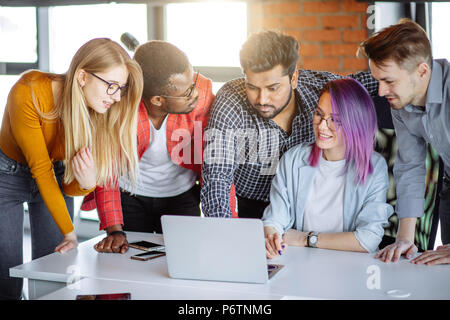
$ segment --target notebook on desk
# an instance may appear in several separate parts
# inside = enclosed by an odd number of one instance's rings
[[[283,265],[267,265],[263,224],[259,219],[233,219],[180,216],[170,216],[166,215],[161,217],[162,227],[168,267],[169,276],[173,278],[254,283],[264,283],[281,269]]]

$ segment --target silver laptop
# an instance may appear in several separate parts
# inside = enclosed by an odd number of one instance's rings
[[[173,216],[163,215],[161,219],[169,274],[171,278],[256,283],[264,283],[282,267],[282,265],[267,265],[263,225],[260,219],[211,218],[186,216]]]

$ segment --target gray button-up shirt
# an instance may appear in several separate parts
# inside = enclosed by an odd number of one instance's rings
[[[430,81],[427,91],[425,110],[411,105],[399,110],[391,109],[397,140],[398,150],[394,166],[394,173],[396,185],[397,198],[396,211],[399,218],[421,217],[424,212],[425,179],[426,171],[425,163],[426,153],[426,143],[430,143],[444,162],[446,174],[450,174],[450,64],[446,59],[441,60],[434,60]]]

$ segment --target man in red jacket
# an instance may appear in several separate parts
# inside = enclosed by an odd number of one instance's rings
[[[150,232],[162,233],[160,218],[162,214],[180,214],[200,216],[199,199],[200,186],[197,182],[200,176],[203,150],[203,133],[209,118],[209,110],[214,98],[211,81],[194,71],[185,54],[172,44],[162,41],[150,41],[137,48],[134,58],[140,65],[143,71],[144,85],[143,96],[139,106],[138,131],[139,175],[134,187],[126,177],[119,178],[119,187],[97,187],[95,191],[86,197],[82,206],[82,210],[91,210],[97,207],[101,230],[106,230],[107,237],[94,246],[98,252],[125,253],[128,249],[125,231]]]

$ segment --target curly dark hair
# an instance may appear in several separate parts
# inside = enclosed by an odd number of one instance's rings
[[[144,85],[143,92],[143,98],[147,99],[153,96],[164,95],[170,94],[171,86],[170,78],[174,75],[184,73],[190,66],[190,64],[186,54],[174,45],[164,41],[156,40],[152,40],[141,45],[136,49],[134,58],[138,63],[140,65],[143,72]]]

